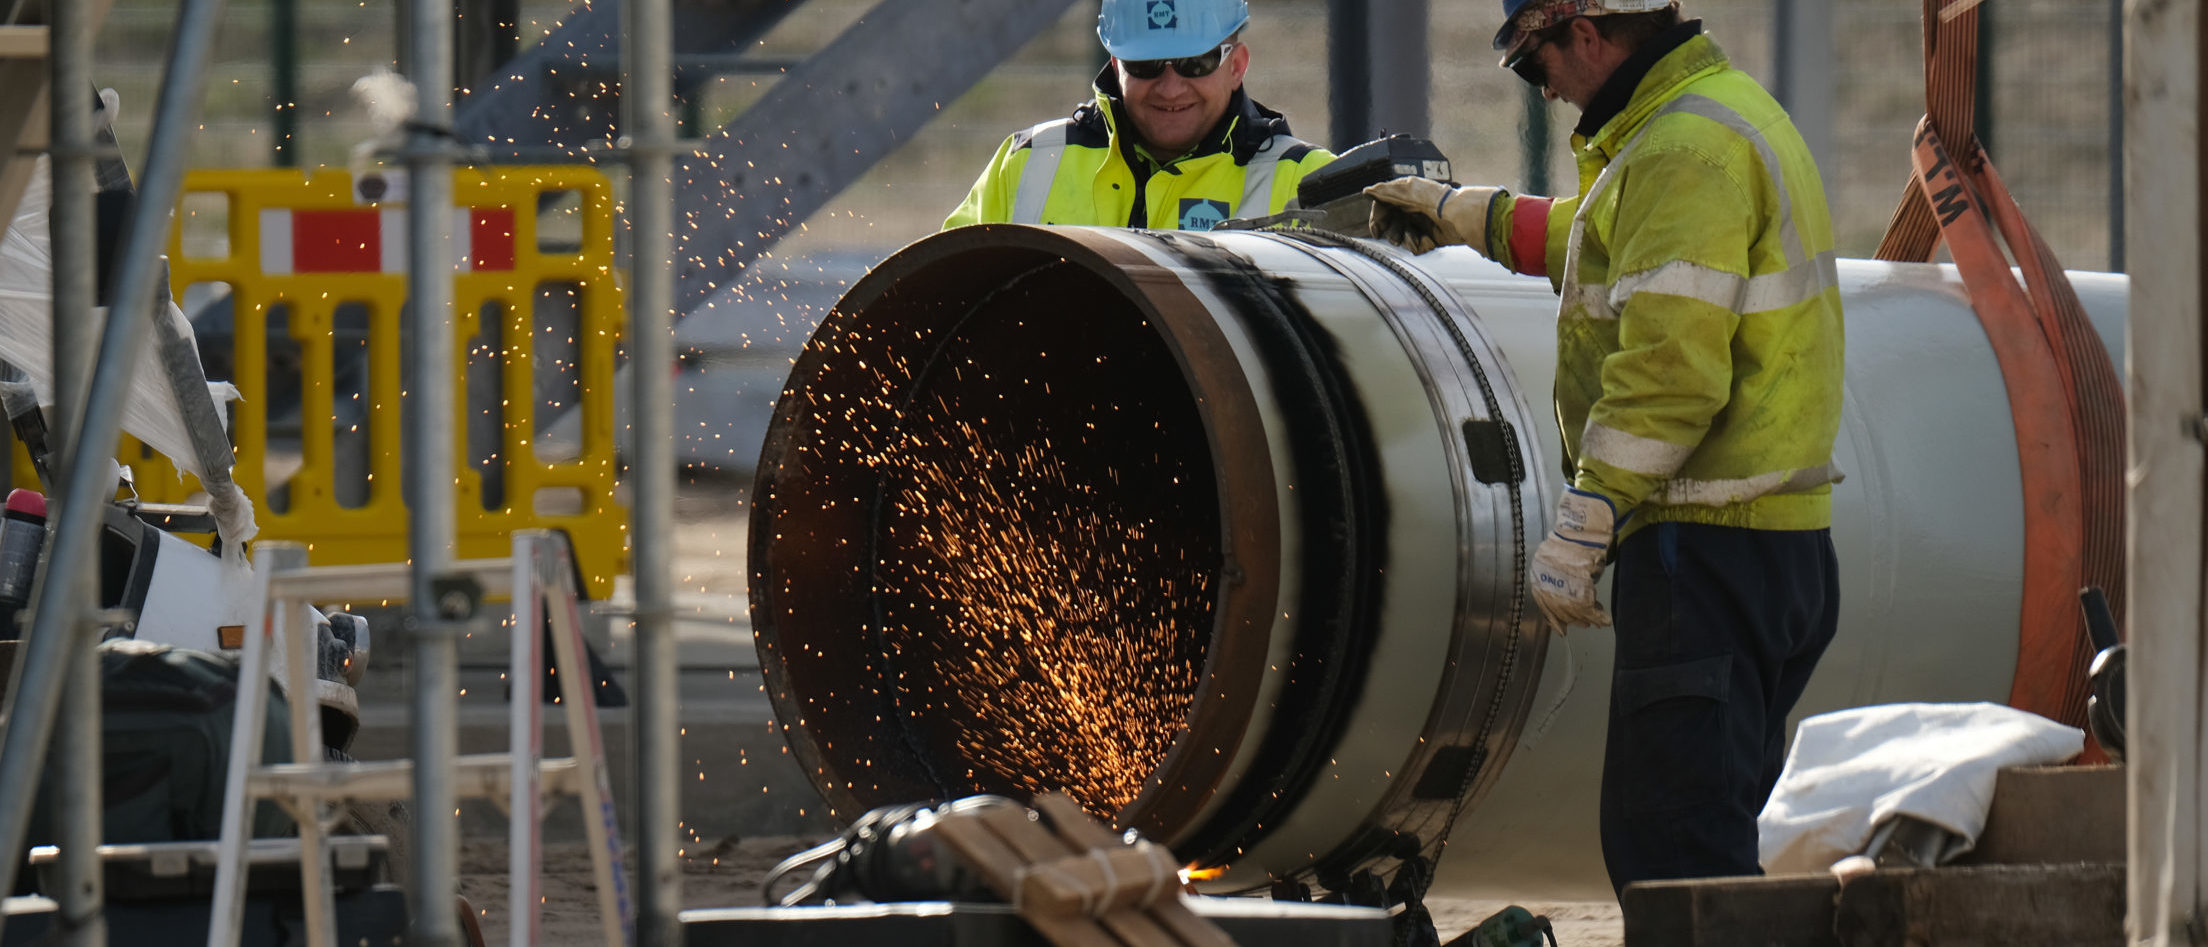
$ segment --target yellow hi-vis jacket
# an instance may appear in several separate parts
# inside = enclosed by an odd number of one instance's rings
[[[1160,165],[1120,132],[1127,122],[1121,111],[1116,71],[1108,67],[1097,79],[1094,100],[1078,107],[1071,117],[1045,123],[1007,137],[962,204],[945,220],[944,229],[979,223],[1012,223],[1112,226],[1204,230],[1225,219],[1279,214],[1293,198],[1304,175],[1332,160],[1329,153],[1290,134],[1286,120],[1237,89],[1221,121],[1190,154]]]
[[[1573,136],[1581,185],[1577,197],[1555,199],[1501,195],[1490,205],[1488,256],[1522,273],[1549,276],[1561,295],[1555,406],[1575,487],[1607,497],[1632,528],[1671,520],[1781,531],[1829,527],[1831,484],[1842,478],[1832,456],[1842,408],[1844,337],[1830,214],[1813,157],[1781,106],[1705,36],[1695,35],[1651,65],[1622,110],[1589,137]]]

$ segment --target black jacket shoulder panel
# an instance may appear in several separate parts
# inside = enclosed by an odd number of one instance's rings
[[[1069,129],[1068,142],[1070,146],[1101,149],[1110,147],[1111,129],[1108,120],[1092,100],[1077,107],[1072,116],[1072,124]]]

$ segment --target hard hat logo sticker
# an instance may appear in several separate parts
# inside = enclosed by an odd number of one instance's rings
[[[1222,201],[1192,198],[1185,198],[1180,201],[1179,230],[1209,231],[1228,218],[1230,208]]]
[[[1148,7],[1148,22],[1151,29],[1172,29],[1177,27],[1177,19],[1176,0],[1152,0]]]

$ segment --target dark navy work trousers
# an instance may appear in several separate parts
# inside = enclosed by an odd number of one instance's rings
[[[1643,880],[1760,874],[1756,819],[1782,770],[1787,718],[1836,630],[1839,594],[1836,559],[1828,531],[1774,531],[1663,522],[1641,529],[1623,541],[1614,560],[1612,608],[1617,644],[1601,790],[1601,837],[1606,865],[1615,890]]]

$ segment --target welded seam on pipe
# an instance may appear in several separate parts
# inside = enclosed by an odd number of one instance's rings
[[[1315,582],[1305,586],[1300,611],[1297,664],[1289,669],[1291,687],[1303,681],[1298,669],[1308,672],[1310,680],[1301,696],[1283,695],[1278,707],[1310,716],[1299,722],[1275,721],[1258,753],[1255,772],[1271,772],[1270,787],[1253,783],[1242,788],[1241,815],[1223,830],[1216,819],[1180,853],[1202,861],[1220,860],[1252,832],[1293,808],[1316,778],[1316,761],[1339,739],[1348,719],[1345,711],[1362,689],[1370,649],[1349,648],[1344,639],[1375,621],[1376,597],[1369,585],[1384,566],[1384,509],[1376,509],[1364,488],[1377,465],[1366,412],[1347,385],[1337,384],[1342,368],[1319,343],[1329,338],[1281,283],[1244,258],[1197,234],[1137,231],[1179,250],[1224,298],[1243,304],[1241,315],[1268,317],[1280,333],[1253,333],[1270,370],[1295,367],[1312,386],[1279,388],[1274,396],[1309,397],[1308,412],[1291,412],[1327,427],[1330,437],[1290,439],[1290,447],[1307,479],[1296,495],[1312,537],[1331,534],[1348,537],[1339,543],[1305,543],[1300,556],[1340,555],[1342,564],[1304,564],[1308,575],[1337,577],[1335,587]],[[1315,489],[1309,478],[1330,469],[1338,479],[1328,489]],[[1322,458],[1306,455],[1315,439],[1325,443],[1332,455]],[[1313,505],[1333,502],[1331,514]]]
[[[1515,436],[1504,439],[1514,469],[1521,471],[1521,478],[1506,484],[1510,497],[1513,559],[1513,580],[1506,625],[1510,630],[1494,692],[1473,744],[1475,756],[1457,790],[1449,818],[1430,845],[1434,854],[1429,863],[1437,863],[1455,824],[1468,804],[1470,792],[1486,769],[1491,756],[1488,749],[1494,727],[1504,712],[1510,681],[1515,674],[1526,599],[1527,568],[1522,481],[1529,471]],[[1374,261],[1416,292],[1450,337],[1474,376],[1489,418],[1504,419],[1500,401],[1477,350],[1463,332],[1438,293],[1415,271],[1387,252],[1340,234],[1311,228],[1284,228],[1270,232],[1279,237],[1314,247],[1348,250]],[[1343,272],[1321,254],[1311,254],[1339,272]]]

